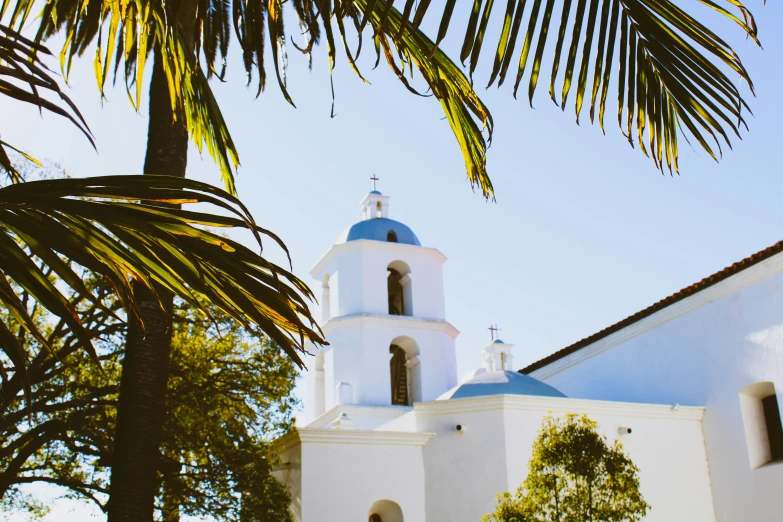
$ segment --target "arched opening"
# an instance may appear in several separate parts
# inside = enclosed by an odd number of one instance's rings
[[[387,242],[392,242],[397,243],[398,241],[398,237],[395,231],[391,229],[387,231],[387,239],[386,237]]]
[[[401,282],[402,276],[396,269],[389,268],[388,270],[389,274],[387,279],[388,297],[388,313],[391,315],[405,315],[404,301],[403,296],[403,288]]]
[[[382,216],[382,204],[379,200],[376,204],[376,218],[381,218]]]
[[[379,500],[372,505],[369,511],[368,522],[404,522],[402,510],[398,504],[389,500]]]
[[[408,265],[401,261],[394,261],[388,265],[387,269],[388,313],[391,315],[402,315],[413,316],[412,297],[412,292],[410,272]]]
[[[390,359],[390,393],[392,405],[410,406],[415,402],[421,401],[421,372],[419,356],[419,348],[415,341],[409,337],[402,336],[393,339],[389,347]]]
[[[407,357],[404,350],[399,346],[392,344],[389,350],[391,357],[390,362],[391,384],[391,405],[410,405],[409,396],[408,373],[406,364],[407,362]]]

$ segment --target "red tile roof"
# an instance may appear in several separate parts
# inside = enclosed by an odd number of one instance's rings
[[[641,311],[625,319],[571,345],[559,350],[548,356],[520,370],[520,373],[529,374],[596,342],[667,307],[699,292],[777,254],[783,252],[783,240],[714,274],[694,284],[689,286]]]

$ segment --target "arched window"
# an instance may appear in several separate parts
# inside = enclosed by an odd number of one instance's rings
[[[391,315],[405,315],[403,295],[403,288],[401,282],[402,276],[396,269],[388,268],[389,273],[387,281],[388,293],[388,313]]]
[[[398,260],[389,264],[387,268],[388,313],[391,315],[399,315],[412,316],[413,314],[410,269],[406,263]]]
[[[376,218],[381,218],[382,216],[382,204],[379,200],[376,205]]]
[[[369,511],[369,522],[404,522],[402,510],[398,503],[388,500],[379,500],[372,505]]]
[[[407,358],[405,351],[399,346],[391,344],[389,351],[392,355],[390,361],[391,401],[391,405],[410,405],[409,396]]]
[[[419,358],[419,346],[411,337],[401,336],[393,339],[389,347],[390,359],[390,396],[392,405],[411,406],[414,402],[422,401],[421,390],[421,370]]]
[[[398,239],[397,235],[395,231],[390,229],[387,233],[387,237],[386,238],[387,242],[392,242],[397,243]]]

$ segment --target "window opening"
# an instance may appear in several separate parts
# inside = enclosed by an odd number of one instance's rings
[[[781,420],[778,400],[776,395],[774,394],[762,399],[762,403],[769,441],[771,461],[779,461],[783,460],[783,427]]]
[[[398,238],[396,232],[393,230],[389,230],[387,233],[387,239],[386,237],[387,242],[392,242],[396,243],[398,242]]]
[[[402,275],[396,269],[388,268],[389,274],[387,279],[388,295],[388,313],[391,315],[404,315],[404,311],[403,288],[401,283]]]
[[[395,345],[391,345],[389,351],[392,355],[390,360],[391,402],[392,405],[410,405],[409,399],[408,380],[407,356],[404,350],[399,346]]]
[[[381,218],[382,216],[382,205],[380,201],[378,201],[376,205],[376,218]]]

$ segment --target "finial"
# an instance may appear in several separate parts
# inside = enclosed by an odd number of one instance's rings
[[[373,191],[375,191],[377,190],[376,186],[376,182],[380,179],[374,175],[370,178],[373,182]]]
[[[497,326],[498,325],[492,325],[487,329],[490,330],[491,337],[491,341],[495,341],[497,338],[497,332],[501,331],[500,330]]]

